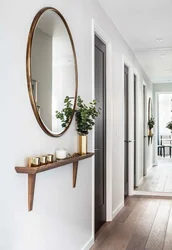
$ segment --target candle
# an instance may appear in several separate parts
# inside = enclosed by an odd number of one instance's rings
[[[47,157],[46,156],[42,156],[41,155],[40,160],[41,165],[45,165],[47,162]]]
[[[59,159],[65,159],[67,156],[67,150],[63,148],[61,149],[57,149],[56,152],[56,158]]]
[[[47,157],[47,163],[52,163],[53,161],[53,155],[52,154],[48,154]]]
[[[31,159],[30,157],[31,166],[34,167],[38,167],[40,164],[40,157],[32,157]]]

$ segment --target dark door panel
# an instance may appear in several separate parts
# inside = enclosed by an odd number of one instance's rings
[[[95,159],[95,232],[97,232],[100,228],[106,221],[106,85],[106,45],[95,35],[95,98],[98,102],[98,105],[101,109],[101,113],[96,121],[95,128],[95,146],[96,150]]]
[[[128,109],[129,105],[128,96],[128,68],[126,65],[124,68],[124,197],[126,198],[128,195],[128,158],[129,160],[128,151],[128,145],[129,141],[128,132]]]
[[[136,90],[137,78],[135,74],[134,77],[134,187],[136,187],[136,121],[137,123],[136,116]]]

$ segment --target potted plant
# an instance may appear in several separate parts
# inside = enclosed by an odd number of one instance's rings
[[[169,123],[168,121],[166,128],[169,128],[167,129],[171,130],[171,134],[172,132],[172,121],[170,121]]]
[[[148,136],[152,137],[153,136],[152,129],[154,127],[155,123],[155,119],[152,117],[148,120],[148,124],[149,132]]]
[[[88,106],[84,103],[80,96],[78,96],[77,101],[77,106],[75,111],[76,129],[78,133],[79,137],[79,154],[86,154],[87,152],[87,136],[90,130],[92,130],[93,126],[95,125],[95,121],[99,114],[101,109],[96,107],[97,103],[96,99],[91,102],[90,102]],[[64,107],[61,112],[57,111],[56,112],[56,118],[61,120],[62,124],[62,127],[67,127],[72,117],[73,110],[72,108],[72,104],[70,98],[67,96],[64,101]]]
[[[86,154],[87,152],[87,136],[90,130],[92,130],[93,126],[95,125],[95,121],[98,116],[100,113],[100,108],[98,108],[96,107],[97,103],[96,100],[94,100],[88,104],[90,105],[88,106],[85,104],[84,103],[80,96],[78,96],[77,103],[77,108],[75,114],[76,124],[77,128],[76,129],[79,135],[79,153],[82,154]]]

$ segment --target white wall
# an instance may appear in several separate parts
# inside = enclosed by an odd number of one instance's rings
[[[123,90],[122,53],[128,58],[140,74],[140,84],[143,79],[148,82],[140,68],[135,57],[117,30],[95,0],[82,1],[78,0],[52,0],[22,1],[2,0],[0,20],[1,26],[1,54],[1,88],[0,97],[1,103],[0,107],[1,117],[0,129],[1,137],[1,155],[0,200],[1,204],[0,223],[1,236],[0,249],[7,250],[58,250],[79,250],[92,239],[93,234],[92,223],[92,160],[90,159],[80,162],[76,189],[72,189],[72,172],[71,165],[37,175],[34,206],[33,212],[27,213],[27,176],[15,173],[14,166],[26,164],[26,160],[28,156],[54,152],[57,147],[66,147],[71,153],[77,150],[77,137],[74,127],[74,123],[62,138],[52,138],[46,135],[40,128],[34,116],[30,103],[27,89],[25,61],[27,38],[30,26],[34,16],[41,7],[52,6],[58,9],[65,17],[70,27],[75,43],[78,62],[79,76],[79,93],[85,101],[90,101],[92,97],[92,26],[92,17],[109,37],[112,45],[112,76],[113,86],[111,90],[112,96],[112,113],[108,120],[113,126],[113,135],[109,143],[113,143],[112,151],[113,159],[113,212],[123,203],[124,190],[123,157],[124,152],[123,131]],[[89,134],[89,150],[92,150],[91,145],[93,137]]]

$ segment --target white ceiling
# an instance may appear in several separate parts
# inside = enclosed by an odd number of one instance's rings
[[[98,0],[117,28],[131,48],[132,49],[141,65],[148,76],[153,83],[161,83],[172,82],[172,30],[171,32],[172,24],[172,0]],[[162,41],[158,41],[156,40],[162,37]]]

